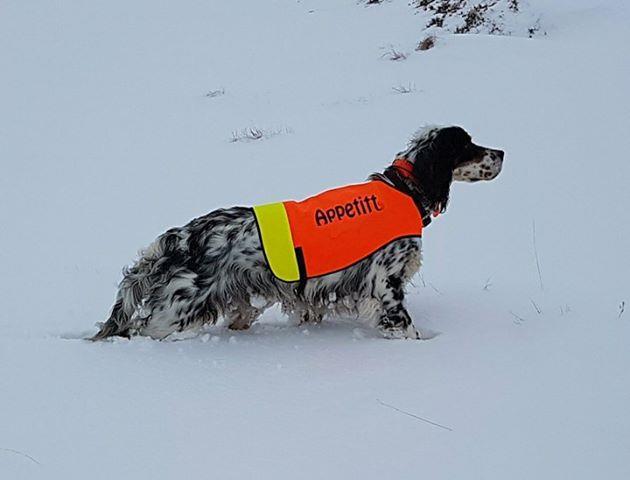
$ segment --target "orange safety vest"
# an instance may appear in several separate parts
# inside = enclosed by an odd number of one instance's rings
[[[376,180],[364,183],[351,185],[329,190],[299,202],[289,201],[257,206],[253,208],[265,256],[273,273],[278,279],[289,282],[302,281],[342,270],[364,259],[386,245],[397,239],[409,237],[421,237],[423,224],[421,214],[411,197],[382,181]]]

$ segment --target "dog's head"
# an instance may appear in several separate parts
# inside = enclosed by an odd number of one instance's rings
[[[422,130],[413,137],[405,151],[399,153],[397,157],[404,158],[413,164],[413,175],[429,199],[432,208],[438,211],[444,211],[448,200],[450,185],[453,180],[459,181],[472,182],[483,180],[491,180],[499,174],[502,168],[504,152],[474,144],[469,134],[462,127],[453,126],[449,127],[429,127]]]

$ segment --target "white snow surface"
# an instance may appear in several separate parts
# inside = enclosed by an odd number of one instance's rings
[[[0,11],[0,266],[0,479],[19,479],[356,478],[369,479],[630,479],[630,345],[629,158],[630,11],[623,0],[529,0],[545,17],[547,36],[531,39],[503,36],[449,35],[427,52],[413,52],[425,26],[405,0],[366,7],[355,0],[111,1],[103,2],[6,0]],[[408,306],[418,327],[435,335],[426,341],[390,341],[349,320],[331,320],[307,329],[291,325],[274,309],[248,332],[234,333],[218,328],[178,341],[159,342],[146,339],[93,343],[83,341],[108,314],[122,267],[164,230],[219,207],[299,198],[363,178],[387,165],[417,127],[430,123],[462,125],[479,144],[506,149],[504,172],[492,183],[454,184],[449,210],[425,230],[425,265],[408,293]],[[263,139],[231,143],[233,133],[252,128],[265,132]],[[405,61],[389,61],[383,54],[393,48],[410,54]],[[395,93],[399,85],[412,85],[412,93]]]

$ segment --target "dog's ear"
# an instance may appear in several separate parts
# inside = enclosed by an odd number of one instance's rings
[[[465,150],[471,143],[472,139],[466,131],[460,127],[452,126],[438,130],[432,140],[430,146],[433,150],[436,156],[440,157],[443,163],[450,164],[454,166]]]
[[[416,153],[414,165],[414,172],[428,198],[432,210],[440,212],[444,211],[448,202],[450,188],[453,178],[453,171],[457,161],[471,140],[469,135],[460,127],[448,127],[437,130],[428,143],[422,146]]]

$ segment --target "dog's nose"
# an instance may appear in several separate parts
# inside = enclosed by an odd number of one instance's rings
[[[501,160],[503,161],[505,152],[502,150],[496,150],[496,153],[500,159]]]

